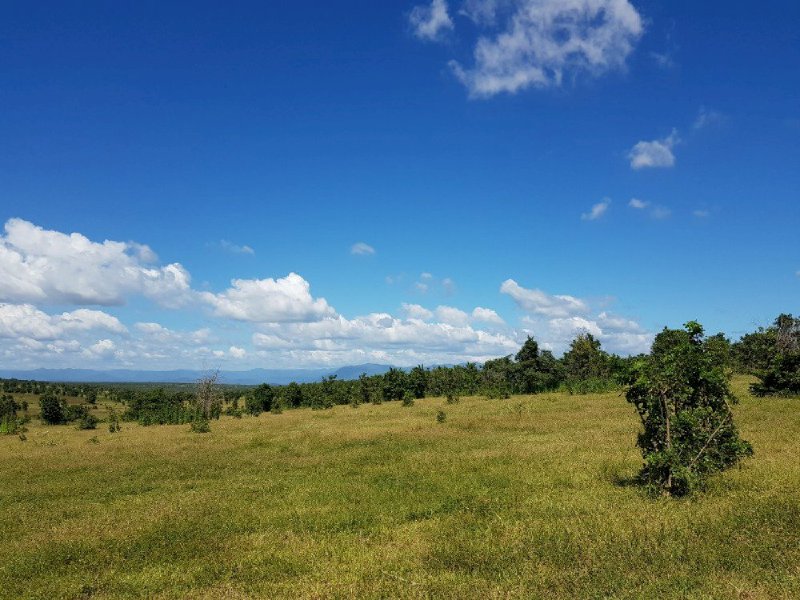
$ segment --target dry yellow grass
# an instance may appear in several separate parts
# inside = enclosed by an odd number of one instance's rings
[[[797,400],[749,398],[744,380],[736,380],[742,401],[735,412],[744,437],[752,442],[757,455],[743,466],[713,479],[708,492],[690,500],[649,499],[628,482],[641,461],[634,444],[638,423],[632,408],[617,394],[578,396],[553,394],[498,400],[471,398],[450,406],[440,399],[420,400],[411,408],[395,403],[318,411],[303,410],[213,422],[211,434],[191,434],[186,426],[141,427],[126,423],[119,434],[31,424],[25,443],[14,436],[1,437],[3,543],[0,547],[0,595],[5,598],[349,598],[353,597],[520,598],[800,598],[800,405]],[[439,409],[447,413],[446,423],[435,422]]]

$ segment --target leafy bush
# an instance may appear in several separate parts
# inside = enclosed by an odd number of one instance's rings
[[[92,430],[96,429],[97,424],[99,421],[97,417],[91,414],[87,411],[78,421],[78,429],[83,430]]]
[[[206,433],[210,432],[210,424],[208,419],[202,416],[199,416],[192,420],[190,426],[190,431],[194,433]]]
[[[683,330],[664,330],[655,338],[651,355],[639,361],[626,398],[635,406],[644,427],[637,440],[645,461],[639,477],[651,490],[670,495],[684,495],[702,487],[709,474],[728,468],[753,453],[751,445],[739,437],[730,406],[737,401],[728,385],[730,374],[713,341],[704,337],[702,326],[695,322],[688,322]]]
[[[760,361],[762,368],[753,371],[760,381],[751,386],[752,392],[759,396],[782,394],[791,395],[800,395],[800,318],[795,318],[791,315],[780,315],[764,337],[768,342],[767,350],[761,347]]]
[[[415,404],[415,400],[413,395],[410,391],[406,391],[403,397],[402,404],[402,406],[407,407],[413,406]]]
[[[438,423],[444,423],[446,420],[446,414],[445,412],[440,410],[437,413],[436,419]]]
[[[41,420],[50,425],[62,424],[67,421],[67,411],[65,402],[60,398],[51,393],[46,393],[39,397],[40,411],[40,416]]]

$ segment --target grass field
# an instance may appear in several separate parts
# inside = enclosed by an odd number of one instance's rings
[[[141,427],[126,423],[119,434],[42,425],[32,421],[24,443],[15,436],[0,436],[2,543],[0,547],[0,594],[4,598],[332,598],[423,597],[446,598],[800,598],[800,400],[748,397],[744,380],[735,381],[742,402],[735,413],[744,438],[752,442],[757,455],[741,467],[714,478],[707,492],[690,500],[650,499],[629,482],[641,462],[634,444],[639,420],[620,394],[577,396],[548,394],[502,400],[464,399],[456,406],[431,398],[406,408],[397,403],[320,411],[303,410],[213,422],[211,434],[191,434],[186,426]],[[439,409],[448,414],[444,424],[435,419]]]

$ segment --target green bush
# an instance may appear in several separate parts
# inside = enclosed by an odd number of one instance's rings
[[[643,427],[637,442],[643,454],[644,464],[639,478],[652,491],[670,495],[681,496],[703,487],[708,476],[731,466],[753,453],[751,445],[739,437],[730,406],[737,401],[729,387],[730,374],[713,338],[705,338],[702,326],[695,322],[688,322],[683,330],[664,330],[655,339],[651,354],[636,365],[626,399],[636,407]]]
[[[40,411],[40,416],[41,420],[48,424],[53,425],[62,424],[67,421],[67,411],[65,403],[62,399],[51,393],[47,393],[39,397]]]

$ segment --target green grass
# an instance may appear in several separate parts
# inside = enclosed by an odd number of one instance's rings
[[[617,393],[580,396],[552,394],[497,400],[467,398],[451,406],[442,399],[426,399],[404,408],[399,402],[323,411],[298,410],[276,415],[215,421],[210,434],[191,434],[188,425],[144,428],[123,422],[123,432],[77,431],[70,426],[48,427],[32,421],[24,443],[15,436],[0,436],[2,543],[0,547],[0,596],[4,598],[353,598],[425,597],[446,598],[800,598],[800,405],[796,399],[752,398],[745,393],[746,381],[736,380],[742,401],[735,413],[744,438],[754,443],[756,458],[712,480],[708,492],[688,500],[650,499],[629,482],[641,463],[634,442],[639,423],[632,407]],[[448,414],[444,424],[435,419],[440,409]]]

